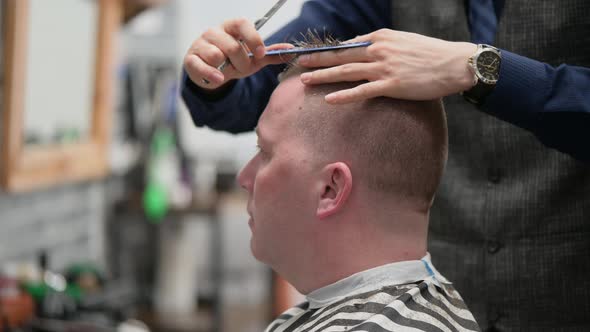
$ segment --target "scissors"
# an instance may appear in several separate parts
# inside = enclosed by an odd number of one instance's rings
[[[265,25],[272,16],[288,1],[286,0],[279,0],[267,13],[263,16],[255,21],[255,29],[258,31],[261,27]],[[221,64],[216,68],[220,71],[223,71],[225,67],[230,64],[230,63],[229,59],[227,59]],[[203,79],[204,84],[208,84],[211,82],[207,81],[209,80]]]
[[[344,43],[336,45],[329,45],[310,47],[298,47],[287,49],[278,49],[265,52],[265,56],[278,56],[292,54],[296,54],[298,55],[311,53],[344,49],[360,47],[366,47],[372,44],[369,40],[366,42]],[[255,28],[257,31],[268,22],[269,19],[285,4],[287,0],[280,0],[263,16],[254,22]],[[217,67],[218,71],[223,71],[230,63],[229,59],[225,59],[224,62]],[[207,80],[203,78],[203,83],[207,84],[211,83]],[[254,56],[250,51],[247,56],[252,57]]]

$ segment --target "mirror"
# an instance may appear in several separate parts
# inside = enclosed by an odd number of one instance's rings
[[[6,190],[19,191],[48,186],[57,183],[97,178],[107,173],[107,147],[111,114],[113,110],[114,63],[113,48],[122,12],[119,0],[4,0],[1,12],[2,18],[2,158],[1,184]]]
[[[94,82],[93,83],[98,20],[97,1],[63,0],[54,1],[38,0],[29,0],[29,16],[27,27],[27,51],[25,81],[23,141],[28,145],[44,145],[72,143],[88,139],[91,122]]]

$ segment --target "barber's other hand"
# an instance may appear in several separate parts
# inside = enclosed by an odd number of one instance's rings
[[[262,38],[251,22],[242,18],[225,21],[220,27],[209,29],[193,42],[184,59],[184,67],[190,79],[197,85],[205,89],[213,90],[221,86],[230,80],[249,76],[269,64],[276,64],[290,60],[290,58],[271,56],[265,58],[265,47]],[[293,47],[291,44],[275,44],[266,48],[268,50]],[[217,69],[227,58],[231,62],[222,72]],[[254,54],[253,58],[248,57],[249,50]],[[210,82],[205,83],[204,79]]]
[[[450,42],[417,34],[386,29],[382,29],[372,33],[355,38],[346,42],[372,41],[372,45],[365,48],[356,48],[339,51],[321,52],[299,57],[299,64],[308,67],[329,67],[300,75],[303,84],[317,84],[347,81],[369,81],[354,88],[328,94],[325,98],[328,103],[339,104],[352,102],[379,96],[384,96],[402,99],[419,100],[431,100],[467,90],[473,86],[473,75],[470,71],[467,62],[469,57],[474,54],[477,48],[475,44],[463,42]]]

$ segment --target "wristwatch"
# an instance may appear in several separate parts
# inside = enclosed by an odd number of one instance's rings
[[[499,49],[485,44],[480,44],[477,46],[477,50],[468,60],[468,65],[474,75],[474,86],[470,89],[462,93],[465,99],[470,102],[477,105],[481,105],[494,88],[499,78],[501,59],[501,53]]]

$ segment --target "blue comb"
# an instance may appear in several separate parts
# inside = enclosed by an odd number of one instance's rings
[[[362,47],[367,47],[373,43],[369,41],[363,42],[345,43],[337,45],[331,45],[312,47],[306,48],[302,47],[298,47],[287,49],[279,49],[267,51],[264,56],[269,56],[297,54],[298,55],[319,52],[331,51],[345,49],[355,48]],[[253,53],[248,53],[249,57],[253,57]]]

